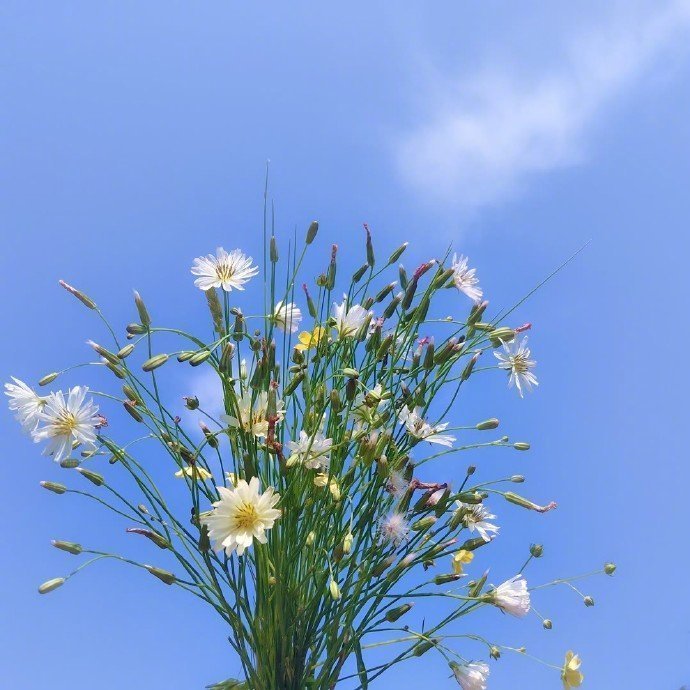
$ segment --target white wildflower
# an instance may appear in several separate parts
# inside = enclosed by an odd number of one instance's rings
[[[295,303],[284,303],[281,299],[275,306],[273,314],[273,319],[277,327],[284,331],[288,331],[292,333],[296,332],[299,328],[300,323],[302,319],[302,313]]]
[[[468,267],[468,258],[464,256],[458,256],[454,254],[452,263],[453,275],[453,281],[457,289],[465,294],[476,303],[482,298],[483,292],[479,285],[479,281],[476,275],[476,269]]]
[[[12,376],[13,383],[5,383],[5,393],[9,398],[8,404],[10,409],[15,412],[15,417],[20,423],[24,431],[31,434],[35,431],[40,419],[40,414],[47,402],[47,397],[41,397],[24,382]]]
[[[229,253],[219,246],[216,251],[216,256],[210,254],[206,256],[196,258],[191,269],[193,275],[198,276],[194,281],[196,286],[205,291],[214,288],[221,288],[228,293],[231,289],[244,290],[243,286],[247,281],[258,273],[258,267],[252,265],[252,258],[245,255],[240,249],[236,249]]]
[[[456,509],[461,522],[472,532],[476,530],[485,542],[489,542],[498,533],[500,528],[488,521],[497,518],[485,508],[483,504],[467,504],[460,501],[455,501]]]
[[[348,307],[347,298],[345,297],[340,305],[334,303],[333,315],[336,322],[335,326],[338,332],[340,338],[350,337],[355,335],[369,317],[370,313],[359,304]]]
[[[267,415],[268,409],[268,395],[265,391],[255,394],[250,389],[237,399],[238,416],[230,415],[221,415],[221,419],[233,428],[240,428],[259,438],[265,437],[268,432],[269,424]],[[285,413],[283,400],[277,399],[276,404],[276,414],[278,423],[284,419]]]
[[[235,549],[240,556],[252,545],[254,538],[260,543],[267,543],[266,531],[274,526],[274,521],[280,517],[281,511],[275,507],[281,497],[270,486],[263,494],[259,493],[259,479],[253,476],[249,483],[240,479],[233,488],[217,487],[221,499],[213,504],[213,511],[200,517],[200,521],[208,527],[209,534],[214,550],[219,551],[223,549],[230,556]]]
[[[464,664],[460,664],[451,661],[450,665],[456,679],[462,690],[486,690],[487,686],[487,681],[490,671],[489,666],[483,662],[471,662]]]
[[[499,362],[499,367],[509,371],[509,386],[516,386],[519,394],[522,398],[524,394],[523,387],[530,391],[533,386],[538,386],[538,382],[536,377],[531,371],[536,365],[536,361],[530,359],[530,350],[527,346],[527,338],[526,336],[519,340],[516,337],[509,343],[502,342],[503,352],[499,351],[494,353]]]
[[[452,447],[453,442],[457,439],[454,435],[440,433],[448,427],[448,423],[443,423],[435,425],[431,425],[420,416],[419,408],[411,411],[405,405],[400,411],[398,415],[400,423],[405,425],[407,432],[412,436],[418,439],[448,447]]]
[[[516,617],[523,617],[527,615],[530,609],[530,595],[527,587],[527,583],[523,576],[519,574],[508,580],[496,588],[492,593],[493,603],[504,611]]]
[[[89,388],[77,386],[68,391],[67,398],[62,391],[49,394],[43,410],[39,414],[39,420],[41,424],[34,432],[34,439],[38,441],[43,440],[49,441],[44,454],[52,454],[55,461],[59,462],[69,456],[74,446],[80,444],[94,448],[96,439],[96,429],[103,423],[103,419],[98,414],[98,407],[92,400],[84,401]]]
[[[330,454],[333,442],[331,438],[326,438],[322,433],[318,432],[312,436],[308,435],[304,430],[300,430],[299,441],[289,441],[288,446],[292,453],[287,462],[289,466],[299,463],[310,469],[324,470],[328,468],[330,460]]]

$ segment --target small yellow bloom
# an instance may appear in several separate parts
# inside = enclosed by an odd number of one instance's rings
[[[335,479],[331,479],[329,485],[329,489],[333,497],[336,502],[341,500],[341,491],[337,482]]]
[[[303,351],[316,348],[320,342],[327,334],[326,329],[316,326],[312,332],[306,331],[301,332],[298,337],[298,343],[294,348],[298,350]]]
[[[323,488],[327,486],[328,482],[328,475],[323,473],[319,473],[314,476],[313,482],[316,487]]]
[[[462,549],[455,553],[452,559],[452,564],[453,572],[456,576],[462,574],[464,564],[469,564],[474,559],[474,554],[470,551]]]
[[[197,465],[188,465],[174,473],[177,478],[183,478],[185,475],[198,480],[205,481],[212,478],[213,475],[204,468]]]
[[[579,655],[575,654],[571,651],[568,651],[565,658],[565,663],[561,673],[561,677],[564,689],[567,690],[574,688],[580,687],[584,679],[584,677],[580,670],[581,661]]]

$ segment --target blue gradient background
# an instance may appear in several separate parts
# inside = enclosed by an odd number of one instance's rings
[[[680,66],[673,78],[651,79],[622,98],[592,128],[584,161],[530,181],[516,198],[468,212],[415,194],[401,180],[391,154],[397,132],[419,117],[410,102],[414,61],[407,52],[413,43],[431,44],[438,60],[472,66],[481,47],[508,41],[524,27],[546,32],[569,16],[566,6],[437,3],[430,11],[375,3],[347,5],[150,2],[5,2],[0,9],[0,90],[2,97],[0,157],[1,312],[0,373],[30,379],[90,357],[85,338],[106,339],[94,316],[56,286],[61,277],[90,293],[118,328],[134,319],[131,288],[141,290],[157,322],[207,329],[205,304],[188,271],[192,259],[221,245],[260,256],[264,162],[270,158],[278,230],[288,236],[318,217],[322,229],[308,261],[307,274],[322,270],[332,241],[340,243],[343,267],[358,265],[363,254],[362,221],[371,224],[379,256],[410,239],[409,266],[443,252],[449,242],[471,257],[494,309],[513,302],[588,240],[589,248],[516,313],[516,323],[533,322],[531,341],[541,383],[537,393],[521,401],[494,375],[456,408],[460,424],[498,415],[510,437],[532,441],[531,453],[489,452],[442,461],[439,478],[458,481],[470,461],[485,478],[521,472],[529,477],[522,490],[537,501],[559,500],[559,509],[543,517],[496,503],[504,531],[487,554],[495,582],[515,573],[532,541],[545,543],[545,556],[527,571],[532,584],[617,561],[618,574],[582,585],[598,602],[589,610],[566,587],[535,596],[537,609],[555,619],[552,632],[543,631],[536,616],[520,622],[486,610],[454,629],[478,631],[558,664],[570,647],[581,653],[588,690],[676,690],[690,681],[687,418],[688,248],[690,149],[688,70]],[[238,672],[220,620],[185,594],[118,564],[97,564],[48,597],[38,597],[35,586],[76,566],[77,559],[49,547],[53,537],[121,550],[148,561],[160,555],[122,532],[124,525],[76,497],[59,497],[38,488],[39,479],[65,480],[65,471],[38,455],[7,413],[1,415],[3,477],[0,481],[0,688],[11,690],[76,689],[190,690]],[[508,653],[492,666],[491,689],[560,688],[557,672]],[[392,671],[379,687],[454,686],[441,659],[430,656]],[[177,398],[195,385],[188,368],[169,368],[168,391]],[[109,380],[81,369],[62,384],[86,381],[96,388]],[[483,648],[462,643],[466,656],[482,658]],[[520,48],[529,59],[540,60],[537,44]],[[105,406],[113,428],[125,421]]]

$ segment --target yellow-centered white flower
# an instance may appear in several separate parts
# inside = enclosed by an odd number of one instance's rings
[[[215,551],[225,550],[227,556],[236,550],[240,557],[252,544],[254,539],[263,544],[267,542],[266,531],[272,528],[281,514],[280,510],[275,508],[281,497],[270,487],[263,493],[259,492],[260,485],[257,477],[252,477],[249,483],[242,479],[233,487],[217,487],[221,499],[213,504],[213,511],[200,517],[200,521],[208,527],[209,537]]]
[[[479,285],[479,281],[476,275],[476,269],[468,267],[468,258],[462,255],[458,256],[454,254],[452,263],[453,275],[453,282],[456,288],[477,303],[482,298],[483,292]]]
[[[516,575],[497,587],[492,593],[493,603],[507,613],[520,618],[526,616],[530,610],[530,595],[527,587],[527,583],[522,575]]]
[[[43,409],[39,414],[39,420],[40,426],[33,432],[33,436],[36,441],[47,440],[48,444],[44,451],[44,455],[52,455],[55,461],[59,462],[69,456],[74,446],[80,444],[90,447],[95,447],[97,427],[104,422],[98,414],[98,406],[91,400],[85,400],[88,391],[87,387],[77,386],[69,390],[66,398],[62,391],[49,394]]]
[[[341,304],[334,303],[333,308],[333,316],[335,320],[335,326],[338,332],[340,338],[350,337],[354,336],[367,320],[371,314],[359,304],[348,306],[345,296]]]
[[[502,342],[503,352],[498,351],[493,353],[499,362],[499,368],[508,370],[509,374],[509,387],[515,386],[520,396],[523,397],[524,393],[523,387],[530,391],[533,386],[538,386],[538,382],[536,376],[532,373],[532,369],[536,366],[536,361],[529,358],[531,353],[527,345],[527,335],[520,340],[516,337],[509,343]]]
[[[399,411],[398,416],[400,423],[405,425],[407,432],[412,436],[420,440],[424,440],[430,443],[450,447],[456,439],[454,435],[439,433],[444,431],[448,427],[448,423],[444,423],[433,425],[429,424],[419,413],[419,409],[411,410],[405,406]]]
[[[295,303],[284,303],[281,299],[275,306],[273,316],[273,320],[277,327],[284,331],[288,331],[292,333],[296,332],[299,328],[302,318],[302,313]]]
[[[451,662],[451,668],[456,679],[462,690],[486,690],[487,686],[487,681],[490,671],[489,666],[483,662],[471,662],[464,664],[459,664],[456,662]]]
[[[5,393],[9,398],[8,404],[11,411],[15,412],[15,416],[21,425],[24,431],[31,434],[36,430],[40,420],[40,415],[47,401],[47,397],[41,397],[24,382],[14,377],[11,377],[14,383],[5,383]]]
[[[219,246],[216,251],[216,255],[210,254],[206,256],[195,258],[190,272],[197,277],[194,282],[196,286],[205,291],[214,288],[220,288],[229,293],[232,289],[244,290],[243,285],[251,278],[257,274],[260,269],[252,264],[252,258],[245,255],[240,249],[236,249],[229,253]]]
[[[481,537],[485,542],[489,542],[498,533],[500,528],[488,521],[497,518],[485,508],[483,504],[467,504],[460,501],[455,501],[456,512],[460,521],[471,532],[477,531]]]
[[[269,425],[267,414],[268,410],[268,394],[264,391],[254,395],[252,391],[248,390],[237,400],[238,416],[228,415],[221,415],[221,419],[233,428],[240,428],[260,438],[265,437],[268,431]],[[284,402],[278,398],[276,402],[276,411],[277,421],[282,421],[285,415]]]

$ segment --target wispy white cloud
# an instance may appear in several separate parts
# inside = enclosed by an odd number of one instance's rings
[[[677,0],[673,2],[624,3],[621,13],[601,18],[587,30],[563,37],[563,58],[555,63],[546,60],[539,69],[496,63],[470,75],[437,75],[432,94],[423,96],[429,106],[418,127],[409,131],[398,141],[397,159],[401,175],[408,184],[432,200],[474,209],[510,199],[523,191],[540,173],[582,162],[587,156],[588,135],[610,105],[626,93],[656,66],[673,64],[672,56],[683,53],[690,37],[690,0]]]

